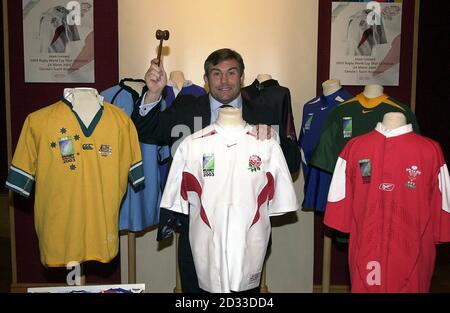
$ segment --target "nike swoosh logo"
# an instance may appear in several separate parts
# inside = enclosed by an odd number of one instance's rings
[[[364,114],[369,113],[374,111],[372,110],[362,110],[363,115]]]
[[[321,109],[322,111],[328,108],[329,107],[321,107]]]
[[[238,144],[236,143],[229,145],[227,143],[227,148],[233,147],[234,146]]]

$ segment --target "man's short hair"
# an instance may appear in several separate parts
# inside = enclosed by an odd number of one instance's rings
[[[223,48],[215,51],[211,53],[205,61],[204,66],[204,71],[207,78],[211,68],[212,67],[223,61],[228,60],[235,60],[238,62],[240,75],[241,76],[243,75],[245,67],[243,60],[240,54],[237,52],[231,49],[227,48]]]

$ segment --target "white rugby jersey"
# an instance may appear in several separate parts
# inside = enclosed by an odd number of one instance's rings
[[[279,215],[297,210],[298,204],[290,174],[280,146],[275,139],[265,140],[258,140],[250,134],[251,126],[232,128],[223,128],[215,123],[188,137],[182,142],[175,154],[161,202],[161,206],[170,210],[190,215],[190,225],[189,236],[200,288],[209,292],[219,292],[242,291],[258,287],[271,229],[269,216]]]

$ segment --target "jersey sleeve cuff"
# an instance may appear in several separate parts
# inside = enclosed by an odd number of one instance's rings
[[[34,184],[35,178],[34,176],[22,170],[11,165],[6,183],[6,188],[23,196],[28,198],[30,196],[32,188]]]
[[[139,161],[139,162],[131,166],[129,172],[129,180],[135,189],[136,188],[144,183],[145,178],[144,176],[144,172],[143,165],[142,161]]]
[[[269,209],[269,216],[278,216],[286,214],[290,212],[294,212],[298,210],[299,206],[298,205],[294,205],[292,206],[288,206],[278,209]]]

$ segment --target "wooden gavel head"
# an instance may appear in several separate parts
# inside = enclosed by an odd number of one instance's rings
[[[169,31],[167,30],[161,31],[163,30],[158,29],[156,32],[156,39],[161,40],[161,41],[164,40],[168,40],[170,35]]]
[[[156,32],[156,39],[160,40],[160,44],[159,44],[157,60],[158,64],[160,64],[162,48],[163,41],[169,39],[169,32],[168,30],[164,30],[164,31],[158,29]]]

